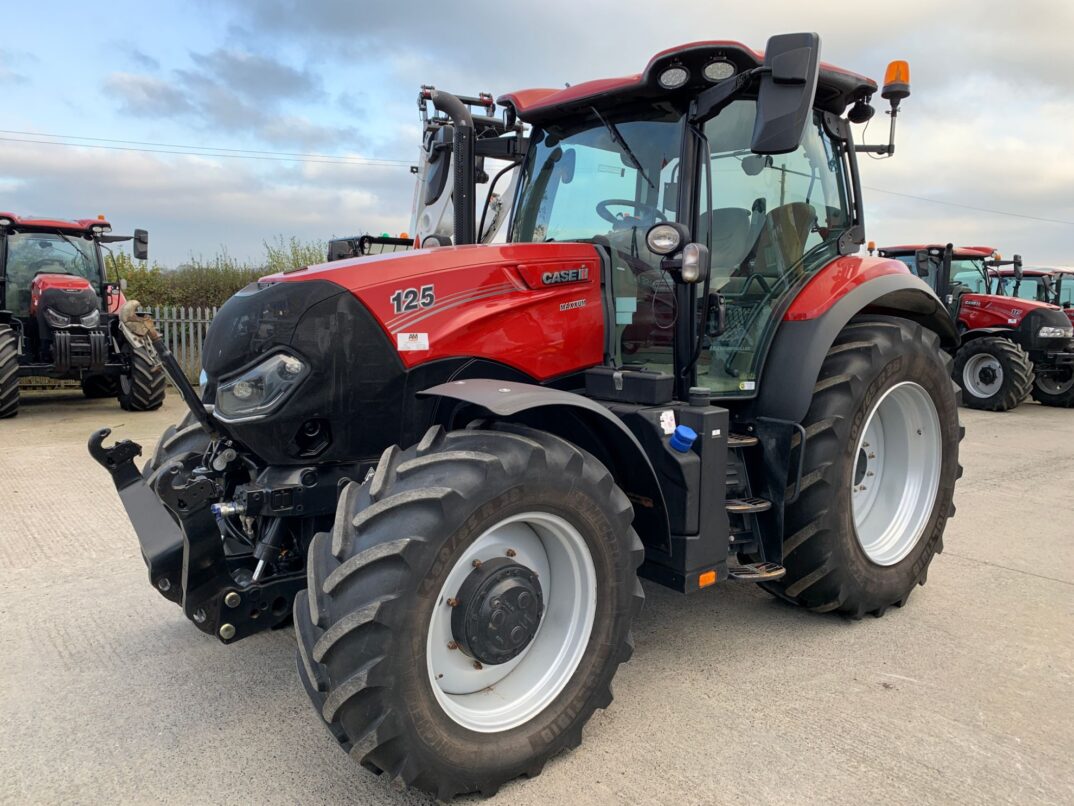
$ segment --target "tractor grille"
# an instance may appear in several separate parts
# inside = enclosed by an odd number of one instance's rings
[[[53,334],[53,347],[54,363],[58,372],[65,372],[73,368],[96,369],[103,367],[107,360],[108,346],[106,334],[102,331],[92,331],[88,333],[75,333],[57,330]]]

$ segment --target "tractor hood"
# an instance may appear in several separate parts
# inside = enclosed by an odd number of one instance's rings
[[[986,294],[966,293],[961,297],[961,303],[964,308],[981,312],[1002,320],[1007,320],[1005,324],[1016,325],[1031,311],[1044,310],[1061,311],[1059,307],[1048,303],[1020,298]]]
[[[205,340],[202,357],[217,416],[246,445],[256,445],[259,455],[270,464],[296,464],[316,457],[318,461],[345,461],[377,454],[386,440],[408,444],[421,436],[408,430],[428,421],[430,402],[418,399],[418,392],[449,380],[478,377],[543,382],[601,364],[604,352],[604,326],[599,255],[592,244],[550,243],[439,248],[345,260],[263,278],[232,297],[216,315]],[[279,361],[300,360],[299,379],[271,407],[250,414],[236,398],[250,399],[252,383],[258,395]]]
[[[64,274],[39,274],[32,281],[31,292],[30,314],[34,316],[40,308],[50,308],[68,316],[81,316],[99,307],[99,299],[95,290],[86,278]]]

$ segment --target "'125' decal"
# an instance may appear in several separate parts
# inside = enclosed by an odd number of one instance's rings
[[[395,313],[398,314],[430,307],[435,303],[435,297],[434,286],[430,284],[417,289],[412,288],[396,290],[390,298]]]

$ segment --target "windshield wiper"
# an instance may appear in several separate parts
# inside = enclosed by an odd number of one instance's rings
[[[72,241],[61,231],[57,230],[55,233],[64,240],[67,244],[71,246],[72,248],[81,259],[83,264],[87,268],[89,268],[89,260],[79,247]]]
[[[646,173],[642,165],[621,134],[615,125],[601,116],[599,112],[596,108],[591,106],[590,109],[604,126],[611,136],[613,140],[634,167],[645,180],[649,184],[650,188],[655,189],[655,185]]]

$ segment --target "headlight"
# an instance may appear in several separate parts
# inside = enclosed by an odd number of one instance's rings
[[[67,328],[71,323],[70,317],[61,314],[50,308],[45,308],[43,312],[45,320],[53,327],[58,328]]]
[[[646,235],[647,246],[651,252],[661,255],[669,255],[680,249],[684,242],[683,233],[679,227],[673,224],[662,223],[651,226]]]
[[[1038,338],[1069,338],[1074,337],[1074,326],[1070,327],[1043,326],[1038,332]]]
[[[707,81],[716,82],[725,80],[735,74],[736,70],[734,64],[728,61],[722,60],[715,60],[706,65],[703,70],[703,74]]]
[[[100,310],[95,310],[81,317],[80,322],[82,326],[89,328],[95,327],[100,321]]]
[[[279,405],[282,401],[308,374],[308,368],[301,359],[286,353],[276,353],[259,364],[220,386],[217,393],[214,415],[224,422],[253,419],[264,415]]]
[[[666,90],[676,89],[686,84],[689,79],[690,74],[685,68],[678,66],[671,66],[658,75],[658,83]]]

